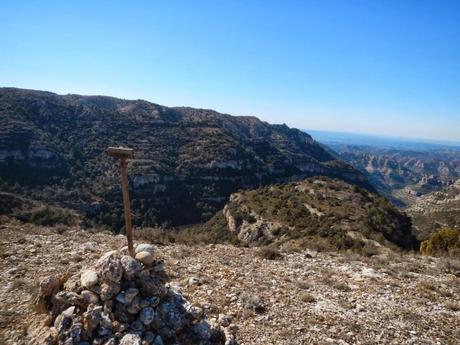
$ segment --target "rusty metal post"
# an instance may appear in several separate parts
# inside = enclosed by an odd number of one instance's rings
[[[108,154],[112,156],[120,159],[121,183],[123,199],[125,222],[126,233],[128,245],[128,251],[130,256],[134,257],[135,255],[133,245],[133,232],[132,227],[130,205],[128,184],[127,169],[127,159],[133,158],[134,154],[132,149],[120,147],[109,147]]]

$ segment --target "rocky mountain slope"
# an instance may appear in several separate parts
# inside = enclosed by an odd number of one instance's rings
[[[456,229],[460,228],[460,178],[455,183],[441,190],[430,193],[418,198],[416,202],[412,206],[407,209],[408,214],[413,218],[413,222],[416,230],[417,237],[421,240],[427,239],[434,232],[444,227],[450,227]]]
[[[92,219],[116,229],[123,227],[118,186],[118,165],[105,153],[108,146],[128,145],[136,150],[136,159],[129,165],[130,185],[133,198],[134,222],[139,225],[151,225],[165,221],[181,224],[206,220],[225,204],[229,195],[238,190],[272,183],[296,180],[315,175],[333,176],[363,186],[368,186],[365,176],[349,165],[333,157],[307,134],[283,125],[271,125],[250,116],[232,116],[205,109],[170,108],[140,100],[131,101],[100,96],[59,95],[47,92],[9,88],[0,88],[0,190],[6,191],[84,211]]]
[[[409,205],[415,202],[419,196],[447,187],[460,177],[460,148],[456,147],[449,148],[445,147],[437,149],[433,148],[416,150],[394,149],[354,145],[332,144],[332,148],[338,152],[340,158],[348,162],[365,174],[373,186],[383,195],[391,199],[396,203],[402,205]]]
[[[321,244],[330,249],[352,249],[361,250],[367,245],[372,244],[414,249],[418,248],[418,242],[412,234],[410,219],[384,199],[373,193],[342,181],[319,177],[291,183],[264,187],[232,194],[223,211],[207,223],[211,231],[223,231],[215,227],[223,226],[245,244],[294,243],[301,246],[313,243]]]
[[[170,283],[195,306],[204,312],[210,321],[222,322],[234,333],[239,344],[375,344],[456,344],[460,336],[460,262],[445,259],[388,253],[367,258],[350,254],[318,253],[309,250],[296,253],[285,253],[277,260],[265,260],[258,255],[258,249],[218,245],[195,246],[169,245],[154,248],[156,260],[162,260]],[[0,224],[0,344],[29,345],[37,326],[49,322],[42,312],[34,307],[40,280],[47,276],[60,276],[66,272],[71,276],[92,265],[105,251],[123,248],[126,238],[105,233],[94,233],[73,227],[58,227],[52,228],[6,221]]]

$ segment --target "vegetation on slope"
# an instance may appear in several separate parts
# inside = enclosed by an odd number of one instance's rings
[[[322,243],[326,249],[360,249],[370,242],[408,249],[418,249],[418,242],[412,234],[410,218],[397,209],[386,200],[362,188],[334,179],[319,177],[287,184],[268,186],[253,190],[243,191],[233,195],[223,211],[217,217],[226,220],[225,226],[228,231],[236,233],[240,241],[249,244],[258,244],[281,243],[289,241],[306,246],[310,243]],[[221,231],[215,219],[213,224],[208,223],[206,227]]]
[[[0,192],[0,216],[5,216],[16,219],[25,223],[32,223],[36,225],[49,226],[53,226],[58,224],[67,225],[74,225],[78,223],[79,217],[72,211],[58,207],[48,205],[44,205],[7,193]]]

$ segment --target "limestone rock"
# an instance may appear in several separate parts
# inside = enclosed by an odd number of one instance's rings
[[[92,270],[86,270],[88,271],[84,271],[81,275],[80,281],[82,286],[85,288],[89,288],[97,284],[99,280],[99,277],[98,277],[96,272]]]
[[[112,251],[103,255],[97,262],[95,266],[99,273],[103,281],[109,281],[117,283],[120,281],[123,273],[123,268],[121,264],[120,255],[117,251]]]
[[[141,339],[139,335],[135,334],[127,334],[123,336],[123,337],[120,341],[120,345],[141,345]]]
[[[139,318],[146,326],[150,324],[154,319],[154,315],[155,313],[153,308],[151,307],[145,307],[147,308],[143,308],[140,312]]]
[[[101,288],[100,297],[102,301],[106,301],[113,298],[115,296],[119,293],[120,289],[120,284],[113,282],[109,281],[109,282],[101,284]]]
[[[82,287],[86,288],[90,288],[98,283],[99,278],[98,277],[97,272],[96,272],[93,270],[86,270],[88,271],[84,271],[81,275],[81,283]]]
[[[145,265],[148,266],[152,264],[154,260],[153,255],[146,251],[142,251],[138,253],[137,253],[135,257],[135,258],[141,262]]]
[[[95,293],[89,290],[83,290],[81,293],[81,297],[89,304],[97,304],[99,301],[99,296]]]
[[[125,256],[122,256],[120,261],[124,271],[124,277],[129,280],[133,279],[142,269],[142,265],[135,259],[128,255],[123,255]]]
[[[145,244],[140,244],[136,246],[135,251],[136,254],[142,252],[147,252],[151,254],[153,257],[154,253],[154,249],[153,245],[143,243]]]

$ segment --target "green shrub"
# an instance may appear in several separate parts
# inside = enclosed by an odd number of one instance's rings
[[[444,228],[438,232],[434,233],[429,240],[423,241],[420,247],[420,252],[425,255],[441,256],[445,256],[460,257],[460,230],[451,228]]]
[[[46,206],[33,209],[29,211],[24,211],[14,214],[14,217],[18,219],[23,222],[27,222],[43,226],[53,226],[58,224],[69,225],[75,224],[76,218],[72,213],[66,210],[62,209]]]

